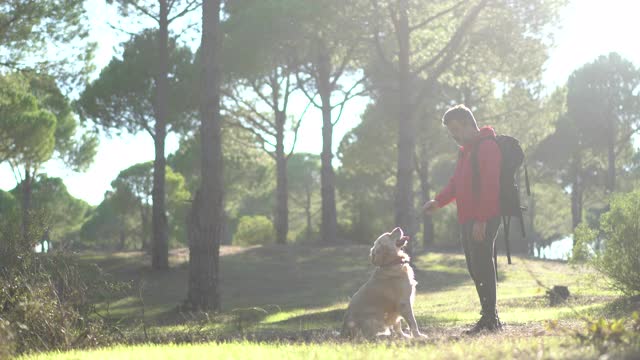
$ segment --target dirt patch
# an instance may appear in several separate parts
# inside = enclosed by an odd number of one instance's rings
[[[547,295],[540,295],[526,298],[519,298],[503,300],[500,301],[500,305],[506,307],[520,307],[535,308],[558,307],[568,307],[584,305],[590,305],[611,302],[619,297],[613,296],[578,295],[571,295],[567,300],[556,305],[550,305],[550,301]]]
[[[338,329],[319,329],[294,331],[270,330],[249,331],[245,333],[227,334],[223,335],[202,333],[198,334],[201,340],[191,339],[182,340],[173,338],[174,341],[183,342],[191,342],[212,341],[223,342],[247,340],[248,341],[280,344],[285,343],[356,343],[364,341],[413,345],[422,344],[448,344],[454,342],[477,338],[486,338],[491,341],[513,339],[564,335],[556,330],[548,330],[544,322],[523,324],[505,324],[503,331],[495,333],[482,332],[474,336],[463,335],[464,331],[470,328],[473,324],[450,326],[422,327],[421,332],[429,337],[425,339],[416,339],[409,341],[393,336],[380,336],[375,339],[358,339],[350,340],[340,337]],[[561,326],[565,330],[576,329],[580,327],[581,323],[574,321],[560,321]],[[405,329],[407,333],[410,331]]]
[[[503,331],[492,333],[486,331],[471,337],[489,337],[497,339],[526,338],[545,336],[552,336],[557,335],[554,330],[548,329],[545,322],[533,322],[529,323],[516,323],[518,324],[503,323]],[[470,324],[445,327],[435,327],[431,328],[427,327],[422,328],[421,332],[429,336],[429,341],[436,342],[446,342],[471,338],[462,334],[474,325]],[[560,323],[564,329],[575,329],[581,325],[579,322],[571,320],[572,321],[561,321]]]
[[[150,254],[143,251],[133,250],[135,251],[127,251],[107,253],[109,257],[105,258],[105,253],[86,252],[81,254],[86,258],[99,257],[100,262],[108,262],[125,260],[134,261],[142,261],[146,264],[150,264]],[[189,259],[189,249],[186,247],[169,250],[169,258],[170,266],[176,266],[187,263]],[[220,255],[221,257],[239,254],[262,247],[261,245],[256,245],[247,247],[224,245],[220,247]]]
[[[250,250],[262,247],[261,245],[257,245],[246,247],[235,246],[227,245],[221,245],[220,248],[220,256],[224,256],[235,255],[243,253]],[[188,262],[189,254],[189,249],[185,247],[181,248],[171,249],[169,252],[169,256],[172,263],[178,264]]]

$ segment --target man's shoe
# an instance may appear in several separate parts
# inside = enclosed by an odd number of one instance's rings
[[[490,332],[494,332],[501,331],[503,327],[496,313],[490,314],[492,315],[487,314],[483,314],[478,322],[470,329],[463,332],[464,335],[471,336],[475,335],[485,330]]]
[[[502,331],[503,330],[503,326],[497,314],[493,315],[495,316],[490,316],[487,322],[486,330],[488,330],[492,332]]]
[[[470,329],[464,331],[462,335],[472,336],[477,334],[484,330],[488,328],[489,317],[486,315],[482,314],[482,315],[478,322]]]

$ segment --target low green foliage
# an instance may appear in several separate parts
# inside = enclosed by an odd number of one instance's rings
[[[581,222],[574,230],[574,248],[573,246],[570,262],[575,264],[579,263],[583,263],[592,258],[592,254],[590,246],[594,243],[597,238],[597,232],[589,227],[587,223]]]
[[[0,358],[9,358],[13,354],[15,350],[15,346],[14,341],[15,341],[13,332],[10,329],[10,325],[9,321],[5,320],[0,317]]]
[[[43,232],[42,221],[33,220],[29,238],[25,238],[15,234],[21,234],[15,221],[3,223],[0,241],[3,245],[0,250],[0,357],[5,358],[14,353],[93,347],[112,342],[110,327],[105,326],[102,320],[94,316],[94,306],[89,300],[89,295],[99,298],[101,293],[114,293],[110,283],[93,271],[94,267],[78,264],[77,260],[62,253],[36,254],[33,250],[37,237],[31,235]]]
[[[241,217],[238,224],[236,233],[234,234],[233,241],[233,245],[243,246],[274,243],[276,238],[274,236],[275,232],[273,224],[267,217],[260,215],[255,216],[245,216]]]
[[[614,285],[622,291],[630,295],[640,293],[640,247],[640,189],[628,194],[615,196],[611,204],[611,210],[602,216],[600,226],[603,233],[604,242],[602,250],[598,252],[595,261],[595,266],[614,281]]]
[[[573,260],[578,261],[588,259],[590,264],[606,276],[611,279],[613,286],[628,295],[640,294],[640,241],[640,190],[629,193],[616,195],[611,202],[610,211],[602,215],[598,229],[592,229],[583,223],[575,229],[576,244],[574,248]]]
[[[606,353],[612,348],[623,346],[633,347],[640,350],[640,316],[638,312],[633,312],[631,316],[610,320],[603,318],[595,320],[584,318],[585,325],[583,330],[566,328],[558,324],[558,321],[548,321],[548,327],[553,330],[558,330],[575,338],[583,345],[589,345],[594,347],[602,355]]]

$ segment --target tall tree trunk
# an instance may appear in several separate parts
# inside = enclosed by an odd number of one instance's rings
[[[223,210],[221,229],[220,242],[221,245],[231,245],[232,243],[232,237],[229,230],[229,217],[225,210],[224,212]]]
[[[352,219],[353,227],[352,232],[356,235],[355,242],[361,242],[367,236],[366,231],[366,227],[364,226],[365,212],[365,207],[363,203],[362,196],[355,194],[352,202],[356,204],[356,208],[353,214],[353,221]]]
[[[276,194],[276,209],[275,220],[276,242],[279,244],[285,244],[287,240],[288,228],[288,197],[287,174],[287,159],[284,150],[284,127],[286,118],[286,114],[282,111],[277,110],[275,113],[276,137],[276,169],[277,173]]]
[[[611,192],[615,191],[616,175],[616,155],[615,151],[616,141],[616,124],[613,115],[611,114],[608,119],[607,134],[608,161],[607,191]]]
[[[221,0],[203,1],[202,10],[202,31],[201,52],[202,76],[203,81],[200,102],[201,122],[201,185],[197,192],[188,217],[189,261],[189,275],[186,305],[191,309],[207,311],[215,311],[220,309],[219,274],[219,250],[222,232],[224,201],[222,144],[220,105],[221,70],[219,60],[222,37],[220,33],[220,20]]]
[[[126,239],[125,228],[124,221],[121,216],[120,218],[119,216],[119,238],[118,251],[122,251],[125,249]]]
[[[151,248],[152,250],[152,268],[158,270],[168,269],[168,224],[165,209],[165,169],[166,163],[164,155],[164,138],[160,139],[158,130],[161,130],[156,122],[156,157],[154,161],[154,172],[152,198],[152,225],[153,239]]]
[[[152,268],[157,270],[168,269],[168,223],[165,208],[165,165],[166,161],[164,152],[165,148],[166,128],[168,117],[168,82],[169,60],[168,37],[168,7],[167,0],[159,0],[160,12],[159,24],[158,67],[155,82],[155,102],[154,106],[155,114],[154,139],[155,152],[152,197],[153,206],[152,213],[153,240],[152,245]]]
[[[311,204],[311,199],[312,195],[310,186],[307,184],[305,187],[306,198],[305,207],[305,212],[307,228],[306,232],[307,236],[306,235],[307,241],[310,241],[312,237],[312,233]]]
[[[318,56],[317,60],[318,72],[318,90],[321,101],[323,125],[322,128],[322,134],[323,146],[321,156],[321,190],[322,212],[321,239],[323,244],[333,243],[337,241],[337,215],[335,199],[335,173],[332,164],[333,153],[332,152],[332,140],[333,128],[331,108],[331,94],[333,90],[330,82],[331,66],[331,62],[328,50],[323,40],[318,40]]]
[[[33,181],[32,174],[26,165],[25,167],[25,176],[22,182],[22,235],[24,240],[28,241],[34,239],[29,239],[31,230],[30,223],[31,202],[32,196],[32,183]]]
[[[578,224],[583,221],[582,220],[583,214],[584,213],[583,209],[584,209],[583,205],[584,201],[584,195],[585,185],[584,178],[581,172],[578,176],[578,178],[577,199],[578,213],[577,211],[578,217]]]
[[[148,235],[148,211],[144,203],[140,204],[141,227],[141,235],[140,233],[141,241],[141,250],[144,251],[148,251],[149,247],[149,242],[147,237]]]
[[[579,153],[575,153],[572,157],[571,162],[572,189],[571,196],[572,218],[572,224],[574,230],[582,220],[582,190],[581,171],[582,173],[581,157]],[[575,244],[575,238],[574,240],[574,246]]]
[[[413,183],[415,137],[415,129],[412,111],[412,103],[410,99],[409,66],[409,56],[410,52],[409,45],[408,0],[399,0],[398,29],[398,39],[399,51],[398,55],[399,67],[399,87],[397,100],[398,110],[398,152],[395,205],[395,219],[396,225],[401,227],[406,234],[413,238],[415,234]],[[412,252],[412,242],[410,240],[407,251]]]
[[[422,144],[421,148],[419,173],[422,197],[422,204],[431,199],[430,194],[429,169],[429,159],[425,144]],[[434,245],[434,229],[432,217],[423,213],[423,245],[425,250]]]

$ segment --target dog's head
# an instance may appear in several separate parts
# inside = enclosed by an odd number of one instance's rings
[[[399,259],[409,261],[409,256],[402,250],[404,246],[406,246],[409,240],[409,237],[404,235],[402,230],[398,227],[391,232],[380,235],[375,241],[373,246],[370,250],[370,259],[371,263],[377,266],[387,265]]]

